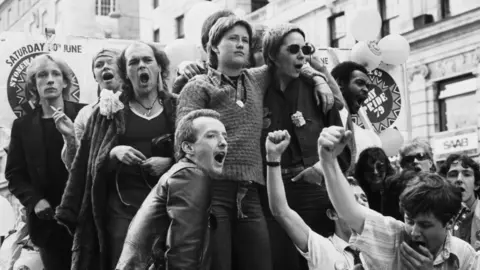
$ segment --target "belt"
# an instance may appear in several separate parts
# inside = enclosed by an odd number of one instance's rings
[[[302,165],[291,166],[293,167],[282,168],[281,171],[282,175],[297,175],[305,169],[306,168]]]

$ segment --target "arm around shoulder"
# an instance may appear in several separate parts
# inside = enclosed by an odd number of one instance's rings
[[[213,85],[199,78],[203,76],[197,76],[197,77],[189,81],[185,86],[179,96],[178,99],[176,125],[180,119],[191,111],[201,109],[206,109],[210,101],[210,93],[215,90]]]

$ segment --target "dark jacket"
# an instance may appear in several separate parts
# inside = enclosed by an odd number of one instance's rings
[[[111,176],[107,169],[110,150],[118,144],[119,136],[125,133],[125,115],[131,112],[127,104],[125,108],[114,115],[114,119],[110,120],[100,114],[99,108],[96,108],[89,120],[72,165],[68,182],[61,203],[56,212],[56,218],[59,222],[67,227],[74,236],[72,252],[72,270],[85,270],[108,269],[108,251],[106,245],[106,237],[105,224],[107,200],[107,181]],[[169,132],[173,133],[175,120],[176,98],[167,92],[161,91],[159,97],[163,103],[165,112],[168,120]]]
[[[150,193],[135,216],[130,225],[121,256],[116,268],[120,270],[130,270],[135,269],[142,270],[149,269],[207,270],[208,259],[207,250],[209,237],[209,219],[211,203],[211,179],[198,167],[187,159],[182,159],[163,175],[159,182]]]
[[[56,223],[39,219],[34,212],[35,205],[42,199],[46,199],[44,187],[48,186],[48,180],[46,176],[47,170],[46,150],[44,141],[41,121],[42,115],[42,107],[37,107],[31,113],[17,119],[13,123],[9,148],[5,172],[9,190],[15,195],[26,208],[27,212],[27,222],[31,239],[34,244],[41,247],[48,238],[52,227]],[[64,101],[64,113],[73,121],[84,104],[80,104],[68,101]],[[51,207],[55,207],[50,200]]]
[[[317,141],[323,128],[334,125],[339,126],[343,126],[338,110],[335,106],[325,114],[322,110],[316,103],[314,88],[306,82],[300,78],[298,78],[292,82],[291,87],[298,87],[298,96],[296,102],[296,111],[301,112],[305,120],[305,124],[299,127],[294,125],[293,130],[296,139],[295,143],[299,145],[303,166],[308,167],[312,166],[319,160],[317,146]],[[275,115],[275,111],[268,107],[268,103],[265,99],[262,138],[262,157],[266,157],[265,146],[265,141],[269,132],[273,132],[275,128],[272,122],[280,121],[278,115]],[[268,91],[280,91],[279,89],[269,88]],[[268,92],[265,98],[269,97]],[[342,162],[340,167],[343,167]]]

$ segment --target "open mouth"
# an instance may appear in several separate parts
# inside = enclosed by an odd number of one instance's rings
[[[414,168],[415,172],[421,172],[422,170],[423,169],[419,166],[415,166]]]
[[[215,162],[216,160],[219,163],[223,163],[224,159],[225,159],[226,153],[224,152],[220,152],[214,155]]]
[[[301,69],[303,66],[303,64],[296,64],[293,66],[297,69]]]
[[[140,82],[143,84],[147,84],[149,81],[149,74],[147,73],[141,73],[139,79],[140,77]]]
[[[114,78],[114,75],[110,72],[106,72],[102,74],[102,78],[104,81],[108,81]]]

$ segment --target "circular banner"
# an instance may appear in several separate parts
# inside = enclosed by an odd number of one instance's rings
[[[369,90],[368,97],[364,102],[362,106],[366,113],[376,132],[379,133],[394,124],[400,113],[401,107],[401,96],[399,88],[392,77],[387,72],[380,69],[376,69],[369,73],[369,77],[371,81],[371,86]],[[352,116],[353,122],[363,128],[364,126],[357,114]]]

